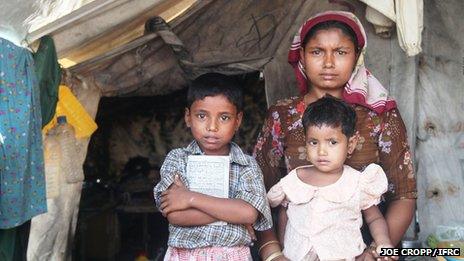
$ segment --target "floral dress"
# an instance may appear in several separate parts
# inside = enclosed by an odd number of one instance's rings
[[[361,171],[371,163],[379,164],[386,173],[388,180],[388,190],[385,196],[387,201],[417,197],[415,176],[404,123],[397,109],[393,109],[380,114],[359,105],[353,105],[357,116],[356,129],[359,134],[358,144],[355,150],[347,159],[345,163],[357,170]],[[254,155],[263,173],[267,190],[293,169],[297,167],[311,164],[306,159],[305,137],[301,119],[306,107],[303,97],[295,97],[281,100],[269,108],[267,118],[259,135],[254,151]]]

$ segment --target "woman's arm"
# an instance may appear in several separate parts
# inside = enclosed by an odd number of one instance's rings
[[[282,249],[273,228],[271,228],[271,229],[263,231],[257,231],[257,239],[259,246],[259,255],[261,256],[262,260],[265,260],[270,256],[275,253],[281,253]],[[275,261],[287,260],[289,259],[285,258],[283,255],[276,258],[272,260]]]
[[[282,130],[285,129],[284,123],[281,119],[281,114],[277,108],[277,106],[270,106],[267,116],[259,135],[254,150],[254,156],[258,164],[262,171],[265,185],[267,190],[279,181],[279,180],[286,172],[286,168],[284,158]],[[279,253],[282,249],[277,236],[273,228],[262,231],[257,231],[257,243],[260,248],[259,254],[263,260],[275,253]],[[274,259],[276,260],[285,260],[284,256]]]
[[[167,216],[172,212],[193,208],[201,211],[216,219],[235,224],[251,224],[255,222],[258,216],[257,210],[249,204],[243,200],[237,199],[228,199],[218,198],[190,191],[184,186],[176,175],[173,185],[167,190],[162,193],[160,207],[163,214]]]
[[[282,245],[284,244],[285,232],[286,227],[288,220],[287,212],[285,207],[281,206],[279,208],[279,222],[277,228],[277,233],[280,241]]]
[[[385,217],[388,225],[391,241],[396,246],[401,240],[412,220],[415,209],[415,198],[417,197],[416,182],[412,158],[407,139],[406,129],[404,123],[398,110],[394,109],[385,113],[382,120],[383,124],[382,130],[379,136],[379,154],[382,167],[387,175],[389,182],[394,189],[394,192],[388,192],[386,195],[388,206]]]

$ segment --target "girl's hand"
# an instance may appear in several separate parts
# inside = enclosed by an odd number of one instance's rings
[[[165,191],[161,195],[161,203],[160,207],[162,214],[166,217],[170,213],[174,211],[178,211],[187,209],[190,207],[191,203],[194,198],[194,193],[188,190],[177,175],[175,175],[173,184]]]
[[[395,247],[389,244],[381,244],[376,247],[375,251],[373,251],[373,255],[375,256],[377,260],[397,260],[400,258],[397,256],[380,256],[381,250],[383,248],[393,248]]]
[[[372,254],[372,253],[369,249],[368,247],[361,255],[357,256],[355,260],[358,261],[374,261],[376,260]]]

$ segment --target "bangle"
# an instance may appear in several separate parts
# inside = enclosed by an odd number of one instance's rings
[[[376,251],[377,246],[375,242],[373,241],[370,245],[366,247],[366,251],[367,250],[372,254],[373,252],[377,252]]]
[[[270,241],[269,241],[265,243],[258,249],[258,253],[260,253],[263,248],[271,244],[278,244],[280,243],[276,240],[272,240]]]
[[[277,251],[275,252],[274,252],[265,259],[264,261],[271,261],[278,257],[283,256],[283,253],[281,251]]]

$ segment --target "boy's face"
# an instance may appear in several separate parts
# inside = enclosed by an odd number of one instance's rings
[[[347,154],[352,153],[356,145],[357,141],[356,135],[354,135],[348,139],[342,132],[341,127],[334,128],[326,125],[319,126],[310,126],[306,132],[306,139],[307,159],[321,172],[329,174],[339,174],[343,169],[343,165],[345,161]]]
[[[186,108],[184,117],[187,125],[191,130],[192,134],[202,150],[207,155],[229,155],[229,144],[239,126],[240,126],[243,114],[242,112],[238,112],[236,106],[229,101],[224,95],[217,95],[215,96],[208,96],[201,100],[197,100],[191,105],[190,109]]]

